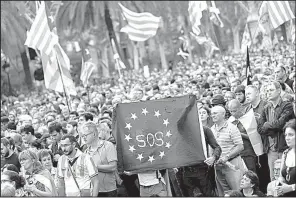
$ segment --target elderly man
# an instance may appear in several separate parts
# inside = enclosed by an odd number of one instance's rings
[[[240,133],[236,126],[231,123],[227,122],[226,117],[225,119],[226,112],[225,108],[221,106],[215,106],[211,109],[211,113],[213,120],[214,124],[211,128],[216,139],[218,143],[222,148],[222,152],[221,156],[216,164],[216,174],[217,178],[216,180],[219,196],[224,196],[225,192],[231,190],[239,190],[240,185],[240,180],[242,175],[243,167],[243,162],[240,156],[240,152],[244,149],[243,141]],[[234,164],[234,167],[229,166]]]
[[[264,146],[267,151],[269,168],[270,170],[270,176],[271,180],[274,180],[274,175],[273,171],[274,167],[274,161],[281,158],[283,152],[287,147],[283,131],[283,128],[286,122],[294,117],[292,103],[285,101],[283,101],[280,95],[281,93],[281,84],[275,81],[273,81],[267,85],[267,95],[269,102],[264,108],[262,114],[259,121],[259,133],[264,136],[268,137],[268,142]]]
[[[89,121],[82,125],[82,137],[87,145],[88,147],[84,153],[89,154],[94,161],[94,163],[98,171],[99,177],[99,192],[98,197],[117,197],[117,191],[115,171],[117,170],[117,154],[116,150],[115,145],[108,141],[99,138],[103,126],[101,125],[98,127],[94,122]],[[98,130],[99,127],[100,132]]]

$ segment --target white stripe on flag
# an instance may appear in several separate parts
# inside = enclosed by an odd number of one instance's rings
[[[198,26],[201,25],[202,11],[206,9],[207,9],[207,5],[206,1],[189,1],[189,6],[188,10],[189,14],[189,19],[192,25],[192,31],[197,35],[201,34],[200,33],[200,30]]]
[[[53,47],[58,41],[57,37],[53,36],[48,25],[48,21],[47,19],[45,7],[45,3],[42,1],[40,5],[30,30],[27,34],[27,38],[25,44],[29,47],[45,52],[46,55],[50,55],[51,50],[52,52]]]
[[[126,8],[122,5],[119,2],[119,6],[122,8],[124,18],[127,20],[128,25],[127,25],[119,31],[127,33],[130,39],[134,41],[144,41],[156,35],[158,27],[159,27],[160,23],[161,17],[156,17],[150,13],[146,12],[142,13],[137,13],[130,10]]]
[[[91,59],[86,62],[83,61],[82,69],[80,79],[81,80],[83,85],[85,86],[83,87],[87,87],[88,81],[91,75],[95,68],[95,64],[93,63]]]
[[[274,29],[276,28],[285,22],[295,17],[292,11],[288,2],[289,1],[267,1],[268,7],[269,16],[271,21],[271,23]]]
[[[241,51],[242,53],[246,53],[247,49],[247,46],[250,46],[252,43],[251,36],[250,38],[250,33],[248,29],[248,25],[246,23],[245,28],[245,30],[244,31],[242,40],[241,45]]]

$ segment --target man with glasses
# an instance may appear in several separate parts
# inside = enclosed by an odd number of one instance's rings
[[[50,148],[52,152],[54,157],[53,160],[53,166],[56,167],[57,167],[57,164],[58,160],[63,153],[61,148],[60,146],[60,142],[62,135],[62,125],[59,123],[55,121],[53,122],[51,122],[48,127],[51,140],[52,140],[52,144],[48,146]]]
[[[108,141],[100,139],[100,133],[97,129],[102,130],[103,125],[102,124],[98,126],[93,122],[90,121],[85,123],[82,127],[82,136],[81,136],[84,140],[88,147],[85,151],[86,154],[89,154],[94,161],[95,165],[98,170],[99,182],[99,192],[98,196],[105,197],[113,197],[117,196],[117,191],[115,171],[117,170],[117,154],[116,150],[115,145]]]
[[[280,175],[281,161],[281,159],[279,159],[274,162],[274,169],[273,171],[275,180],[270,182],[267,187],[267,196],[273,196],[277,197],[277,191],[275,189],[278,185],[279,187],[280,181],[279,183],[278,179]]]
[[[88,154],[82,153],[79,149],[75,148],[76,146],[76,138],[71,135],[64,135],[61,139],[60,145],[64,154],[59,158],[58,163],[57,171],[58,183],[57,188],[58,186],[58,192],[59,196],[98,196],[100,184],[99,183],[99,179],[98,171],[93,159]]]

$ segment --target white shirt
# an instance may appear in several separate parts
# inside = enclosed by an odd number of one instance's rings
[[[151,186],[159,183],[159,178],[157,178],[157,172],[155,171],[145,171],[147,172],[140,173],[139,172],[138,177],[140,185],[145,186]],[[165,184],[164,178],[162,177],[160,172],[158,172],[158,175],[163,183]]]

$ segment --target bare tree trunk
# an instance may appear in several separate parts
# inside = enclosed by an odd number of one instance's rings
[[[139,54],[137,44],[136,42],[131,42],[133,43],[133,47],[134,61],[134,69],[137,70],[139,69]]]
[[[159,49],[161,61],[162,67],[164,69],[168,69],[168,66],[165,53],[163,44],[160,40],[159,42]]]
[[[234,45],[234,52],[237,53],[240,51],[240,41],[239,28],[232,28],[233,37]]]
[[[24,70],[25,76],[25,81],[30,91],[33,87],[32,80],[29,64],[29,62],[26,51],[24,51],[21,53],[21,57]]]

